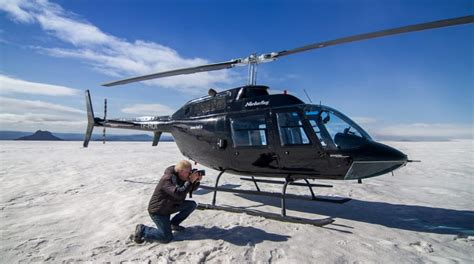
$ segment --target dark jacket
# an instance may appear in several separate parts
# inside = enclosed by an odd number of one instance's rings
[[[157,185],[151,198],[149,203],[148,210],[150,214],[154,214],[167,215],[172,214],[177,212],[179,207],[184,201],[187,194],[198,187],[200,183],[193,184],[189,181],[183,182],[178,176],[174,169],[175,166],[170,166],[165,170],[164,174]]]

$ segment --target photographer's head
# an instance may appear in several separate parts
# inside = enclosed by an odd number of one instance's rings
[[[192,168],[192,166],[190,162],[185,160],[180,160],[175,166],[175,171],[178,175],[181,180],[186,180],[188,179],[190,174],[191,174]]]

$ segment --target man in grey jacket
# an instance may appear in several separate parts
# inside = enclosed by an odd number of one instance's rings
[[[141,224],[137,225],[132,239],[137,243],[141,244],[145,241],[158,241],[162,243],[169,243],[173,238],[172,230],[180,231],[186,229],[179,225],[195,210],[197,206],[196,202],[189,200],[185,200],[187,194],[191,192],[197,188],[202,178],[197,172],[192,173],[192,167],[190,162],[183,160],[174,165],[167,168],[155,189],[149,203],[148,210],[150,216],[156,225],[156,228],[146,226]],[[178,213],[171,219],[173,213]]]

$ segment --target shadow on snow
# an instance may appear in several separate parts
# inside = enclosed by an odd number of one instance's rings
[[[393,204],[385,202],[380,202],[366,201],[354,199],[344,204],[331,204],[322,202],[287,199],[287,205],[288,215],[291,215],[291,210],[300,212],[309,213],[356,221],[385,226],[386,227],[427,233],[448,234],[474,234],[474,211],[467,211],[415,205],[397,204]],[[277,207],[281,207],[281,199],[275,198],[241,194],[235,194],[239,197],[266,205]]]
[[[190,240],[202,240],[206,239],[223,240],[238,246],[244,246],[249,244],[254,245],[266,241],[281,242],[286,241],[291,237],[288,236],[270,233],[254,227],[236,226],[229,229],[224,229],[216,226],[209,228],[201,226],[192,226],[187,228],[185,232],[175,233],[175,241]]]

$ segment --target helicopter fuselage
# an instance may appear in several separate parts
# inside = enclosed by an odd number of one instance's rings
[[[193,161],[214,169],[242,175],[251,175],[265,177],[281,177],[350,180],[379,176],[406,165],[408,156],[393,148],[375,141],[362,128],[349,118],[333,108],[322,105],[306,104],[296,97],[288,94],[268,94],[268,87],[252,85],[235,88],[189,101],[171,116],[159,116],[139,117],[131,119],[103,119],[94,117],[89,93],[86,97],[89,123],[84,146],[87,146],[93,126],[98,126],[150,131],[155,133],[154,146],[158,143],[161,133],[171,133],[181,153]]]
[[[306,104],[299,99],[289,94],[268,94],[266,86],[245,86],[190,101],[170,117],[165,131],[172,134],[182,154],[196,162],[214,169],[235,174],[269,177],[285,177],[289,175],[294,178],[337,179],[358,179],[376,176],[390,172],[406,164],[407,156],[399,151],[388,146],[373,141],[367,133],[350,119],[332,108],[320,105]],[[344,126],[341,131],[337,131],[340,126]]]
[[[310,104],[306,104],[296,97],[288,94],[268,94],[268,87],[252,85],[235,88],[189,101],[171,116],[160,116],[140,117],[132,119],[102,119],[94,117],[89,94],[87,94],[89,124],[86,136],[85,146],[93,126],[98,126],[149,131],[155,132],[154,146],[158,143],[160,137],[163,132],[172,134],[178,147],[183,155],[196,162],[211,168],[236,174],[266,177],[280,177],[352,180],[378,176],[392,171],[407,164],[407,156],[398,150],[374,141],[362,128],[349,118],[336,110],[327,106]]]

